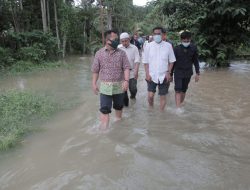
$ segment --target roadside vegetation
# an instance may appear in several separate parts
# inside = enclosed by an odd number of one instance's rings
[[[25,92],[12,90],[14,91],[5,92],[0,94],[0,116],[1,114],[0,121],[0,150],[6,150],[13,147],[21,141],[25,135],[37,129],[33,124],[44,121],[51,117],[52,114],[56,113],[60,108],[59,104],[51,97],[30,92]]]

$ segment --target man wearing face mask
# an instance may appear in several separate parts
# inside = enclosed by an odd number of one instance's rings
[[[113,30],[105,31],[105,38],[106,42],[104,47],[97,51],[91,68],[92,72],[92,88],[95,94],[99,94],[97,93],[100,92],[100,110],[101,114],[100,118],[101,122],[100,127],[102,129],[107,129],[109,125],[109,119],[110,121],[109,114],[111,113],[112,103],[115,110],[116,121],[122,119],[122,115],[124,92],[128,90],[129,81],[130,65],[129,61],[125,52],[118,48],[119,40],[118,36],[118,32]],[[97,85],[98,78],[100,78],[100,91]]]
[[[193,74],[193,66],[194,64],[196,74],[195,77],[195,82],[198,82],[200,73],[199,68],[198,54],[196,46],[191,43],[191,33],[187,31],[183,31],[180,36],[181,40],[181,44],[175,47],[174,50],[176,58],[176,62],[174,64],[173,71],[174,75],[175,91],[175,98],[177,110],[179,112],[184,112],[180,108],[185,99],[187,88],[188,90],[188,85]]]
[[[156,87],[158,86],[158,92],[160,96],[160,110],[163,111],[165,107],[166,103],[166,95],[168,92],[168,85],[172,78],[170,75],[170,71],[172,70],[173,64],[176,61],[174,53],[171,44],[162,40],[162,34],[163,28],[161,27],[157,27],[153,29],[153,41],[147,45],[143,53],[142,60],[144,64],[146,75],[147,86],[148,94],[148,103],[151,108],[154,104],[154,95],[156,91]]]
[[[135,99],[136,98],[137,88],[138,70],[139,71],[140,58],[138,48],[134,45],[130,43],[130,37],[128,33],[125,32],[120,35],[120,40],[121,44],[117,47],[119,48],[126,52],[126,54],[130,63],[130,74],[129,85],[130,97],[131,99]],[[127,91],[125,92],[124,101],[124,105],[127,106],[128,106],[129,102]]]

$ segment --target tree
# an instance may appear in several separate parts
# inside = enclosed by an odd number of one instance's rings
[[[47,17],[47,10],[48,12],[46,5],[46,0],[40,0],[41,5],[42,19],[43,26],[43,30],[45,33],[48,32]]]
[[[250,3],[249,1],[239,0],[224,0],[226,1],[218,0],[189,0],[185,1],[181,0],[157,0],[154,2],[155,6],[153,12],[159,16],[163,14],[167,16],[166,24],[170,30],[177,31],[187,29],[193,32],[195,39],[198,44],[201,56],[213,66],[228,66],[230,57],[234,54],[235,49],[239,44],[247,42],[249,43],[249,36],[250,30],[249,26],[250,18],[249,20]]]

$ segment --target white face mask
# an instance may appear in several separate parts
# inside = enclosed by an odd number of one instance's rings
[[[182,42],[182,44],[184,47],[188,47],[190,44],[190,42]]]

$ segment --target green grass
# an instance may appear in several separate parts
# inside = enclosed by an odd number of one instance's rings
[[[42,71],[46,71],[58,68],[71,68],[72,66],[61,61],[51,62],[37,63],[33,63],[29,61],[19,61],[17,62],[11,66],[6,68],[3,68],[1,72],[3,76],[4,75],[16,75],[26,73],[38,72]]]
[[[47,119],[54,113],[59,109],[59,104],[56,103],[53,98],[48,96],[35,94],[30,92],[10,91],[0,94],[0,150],[6,150],[14,146],[20,142],[25,135],[32,131],[37,129],[32,125],[38,121],[43,121]]]

